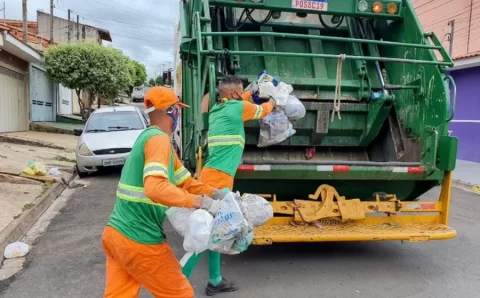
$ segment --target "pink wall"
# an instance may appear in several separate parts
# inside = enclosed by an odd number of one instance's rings
[[[454,48],[453,57],[461,56],[475,52],[480,51],[480,0],[411,0],[423,25],[426,32],[434,31],[447,49],[449,48],[449,42],[446,35],[451,32],[451,28],[448,24],[449,20],[456,19],[455,25]]]

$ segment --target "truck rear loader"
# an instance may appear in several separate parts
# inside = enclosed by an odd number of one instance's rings
[[[294,87],[293,94],[301,100],[307,111],[306,116],[293,124],[296,134],[279,144],[263,148],[257,147],[260,126],[257,120],[245,124],[245,149],[242,162],[235,177],[234,190],[262,195],[272,204],[275,216],[267,224],[255,229],[254,243],[261,245],[284,242],[403,240],[418,242],[454,238],[457,232],[448,226],[453,171],[455,167],[458,140],[448,134],[448,123],[454,116],[456,95],[455,84],[447,69],[454,64],[435,34],[424,32],[410,0],[183,0],[180,5],[179,44],[179,64],[176,84],[180,85],[182,101],[192,106],[182,113],[182,159],[191,170],[198,174],[208,156],[208,112],[202,114],[201,99],[208,93],[210,108],[217,101],[216,86],[224,75],[235,74],[247,84],[257,79],[257,75],[262,69]],[[440,185],[439,200],[423,201],[421,195]]]

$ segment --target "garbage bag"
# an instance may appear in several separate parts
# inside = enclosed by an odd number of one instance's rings
[[[167,217],[175,230],[178,233],[183,237],[185,236],[185,232],[187,228],[189,217],[194,213],[195,209],[186,208],[172,207],[166,211],[166,213]]]
[[[214,219],[212,231],[208,248],[211,250],[223,253],[228,253],[236,239],[248,231],[248,224],[241,210],[239,202],[239,195],[232,192],[230,192],[221,200],[218,211]]]
[[[252,231],[251,231],[246,235],[248,236],[241,237],[235,240],[230,251],[230,254],[238,254],[247,250],[248,246],[249,247],[253,240],[254,236],[254,232]]]
[[[289,120],[297,120],[302,118],[305,116],[306,112],[305,106],[303,104],[298,98],[292,95],[289,95],[287,101],[285,108],[284,106],[284,111]]]
[[[259,138],[258,147],[264,147],[272,145],[279,143],[283,141],[289,137],[295,134],[296,131],[293,128],[293,126],[288,119],[285,113],[280,108],[275,108],[272,112],[263,119],[260,120],[260,133]]]
[[[242,197],[242,204],[245,210],[245,216],[249,224],[250,224],[254,227],[262,226],[264,224],[273,217],[273,208],[269,202],[265,199],[259,196],[252,194],[244,194]]]
[[[188,252],[200,253],[208,249],[209,241],[211,235],[213,224],[213,216],[204,210],[195,210],[189,217],[184,239],[183,246],[184,250]]]
[[[45,176],[47,173],[46,167],[43,163],[32,160],[33,161],[29,161],[28,166],[25,168],[23,170],[24,173],[30,175]]]
[[[21,242],[13,242],[15,243],[8,244],[5,248],[4,253],[4,257],[7,259],[13,258],[22,257],[28,254],[29,252],[29,248],[30,248],[28,244]]]

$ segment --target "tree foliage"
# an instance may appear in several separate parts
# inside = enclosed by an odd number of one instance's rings
[[[150,86],[155,86],[155,80],[152,78],[151,78],[148,83]]]
[[[87,107],[90,112],[95,95],[105,98],[112,104],[119,93],[127,90],[131,90],[135,84],[141,85],[146,79],[146,71],[144,66],[126,56],[120,51],[112,47],[104,47],[98,43],[86,42],[77,42],[79,43],[62,44],[49,47],[44,56],[45,67],[49,78],[54,82],[62,84],[65,87],[76,91],[79,99],[79,104],[82,112]],[[89,96],[85,106],[81,99],[81,91],[88,92]]]

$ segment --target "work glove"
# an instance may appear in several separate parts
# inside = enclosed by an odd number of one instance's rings
[[[218,211],[220,205],[220,201],[219,200],[215,200],[205,195],[201,195],[202,199],[202,201],[200,205],[200,209],[206,210],[208,212],[214,217],[215,217]]]
[[[245,89],[245,91],[252,91],[253,95],[254,94],[259,91],[259,86],[257,81],[254,81],[248,85]]]
[[[227,188],[223,188],[225,189],[214,189],[212,193],[212,198],[213,200],[217,200],[219,201],[223,199],[230,190]]]

